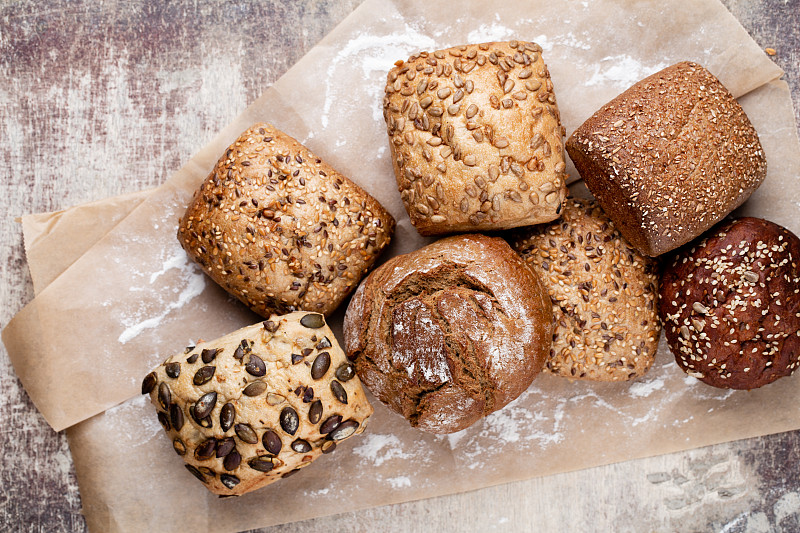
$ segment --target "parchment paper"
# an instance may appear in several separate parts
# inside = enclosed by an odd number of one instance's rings
[[[136,396],[142,375],[171,352],[198,337],[211,338],[255,319],[188,264],[174,241],[175,222],[192,191],[230,140],[255,120],[269,120],[294,135],[381,200],[400,221],[393,254],[417,247],[420,242],[396,197],[380,110],[383,79],[391,63],[417,49],[516,37],[535,40],[544,46],[568,132],[598,107],[637,79],[681,59],[695,59],[710,68],[737,96],[781,74],[722,7],[709,1],[676,6],[622,6],[612,2],[527,5],[521,18],[519,8],[472,5],[454,22],[451,3],[443,9],[368,0],[212,143],[56,278],[8,327],[3,337],[26,387],[53,426],[61,428],[105,410],[69,430],[86,516],[92,530],[237,530],[439,494],[800,427],[799,413],[776,405],[798,405],[797,376],[751,393],[716,391],[679,372],[662,346],[655,368],[639,383],[610,385],[574,383],[543,375],[518,401],[466,431],[449,437],[435,437],[413,430],[379,404],[369,432],[293,478],[235,501],[213,499],[182,467],[143,399]],[[767,181],[745,208],[797,231],[800,155],[786,85],[774,82],[741,99],[761,135],[771,168]],[[326,73],[316,90],[307,89],[320,72]],[[174,509],[204,510],[188,517]]]

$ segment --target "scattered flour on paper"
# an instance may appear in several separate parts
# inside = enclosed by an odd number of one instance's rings
[[[625,54],[613,56],[607,56],[603,58],[596,64],[589,66],[593,72],[590,78],[585,82],[585,86],[605,85],[609,84],[625,88],[627,88],[646,77],[659,71],[668,66],[666,63],[659,63],[651,66],[645,65],[635,58]]]
[[[663,389],[665,385],[665,379],[662,377],[648,381],[636,382],[632,383],[628,391],[631,396],[638,398],[642,398],[650,396],[655,391]]]
[[[135,447],[148,442],[162,431],[156,416],[148,416],[152,413],[147,413],[147,416],[140,416],[150,398],[148,395],[140,395],[106,410],[103,415],[109,428],[113,430],[113,434],[118,435],[120,439],[126,439],[128,443],[119,443]]]
[[[405,476],[397,476],[399,477],[389,478],[386,481],[391,485],[393,489],[398,489],[404,487],[411,487],[411,481],[409,477]]]
[[[415,51],[435,48],[435,42],[431,37],[422,34],[406,24],[405,29],[386,35],[378,35],[367,33],[360,33],[346,43],[332,60],[327,70],[327,80],[334,80],[339,76],[350,76],[348,72],[337,73],[337,69],[360,69],[364,88],[368,95],[373,114],[373,118],[376,122],[383,123],[382,101],[385,79],[388,72],[397,60],[406,58]],[[327,127],[332,106],[336,101],[337,109],[341,110],[341,105],[350,99],[345,99],[335,93],[334,84],[328,82],[326,86],[325,97],[321,122],[323,129]],[[364,102],[359,101],[357,105],[361,106]]]
[[[352,450],[355,454],[371,462],[375,466],[380,466],[387,461],[394,459],[407,459],[412,457],[412,455],[403,451],[401,441],[397,436],[389,434],[366,434],[361,445]]]
[[[161,312],[154,316],[143,319],[123,319],[123,323],[127,326],[117,339],[120,343],[125,344],[146,330],[158,327],[164,319],[173,311],[180,308],[203,292],[206,284],[205,276],[195,264],[191,263],[187,255],[181,249],[180,253],[174,254],[164,261],[160,270],[153,273],[149,276],[149,285],[153,284],[161,276],[170,270],[176,269],[180,270],[180,279],[182,287],[174,289],[171,294],[177,294],[177,298],[164,302]],[[142,287],[132,283],[130,291],[145,291],[148,287]],[[152,287],[148,292],[153,293]],[[165,294],[162,290],[161,294]]]

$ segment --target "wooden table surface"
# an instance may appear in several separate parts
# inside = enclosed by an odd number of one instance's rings
[[[0,321],[1,327],[33,297],[20,228],[13,219],[21,214],[63,209],[76,204],[157,185],[166,179],[361,2],[357,0],[269,0],[261,2],[209,0],[142,1],[110,0],[105,2],[6,0],[0,2],[0,132],[3,193],[0,197],[0,245],[3,249]],[[473,492],[343,514],[266,529],[271,532],[318,531],[714,531],[737,532],[800,531],[800,430],[495,487]],[[53,432],[34,408],[15,375],[4,349],[0,349],[0,451],[0,531],[84,531],[80,496],[65,436]],[[763,49],[772,47],[792,89],[796,122],[800,122],[800,0],[722,0]]]

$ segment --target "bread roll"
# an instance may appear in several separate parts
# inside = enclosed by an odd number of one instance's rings
[[[411,253],[392,258],[369,275],[358,288],[347,309],[344,326],[345,348],[359,375],[370,391],[391,409],[405,417],[412,426],[433,433],[450,433],[466,428],[482,417],[501,408],[521,394],[541,370],[550,347],[552,332],[551,303],[537,277],[502,239],[478,235],[462,235],[444,239]]]
[[[697,63],[683,62],[667,68],[639,82],[604,106],[575,131],[567,141],[567,150],[589,189],[627,240],[646,255],[657,256],[685,244],[707,230],[746,200],[766,177],[766,160],[756,132],[739,104],[728,91],[711,73]]]
[[[227,150],[191,201],[179,225],[178,240],[191,258],[202,266],[207,275],[258,314],[266,317],[274,312],[283,313],[300,309],[330,314],[355,287],[389,242],[394,228],[394,219],[377,201],[355,184],[337,172],[294,139],[268,124],[256,124],[242,134]]]
[[[555,324],[553,344],[544,368],[551,373],[572,378],[599,381],[618,381],[634,379],[646,373],[654,361],[661,329],[656,308],[658,282],[655,262],[631,247],[595,201],[567,199],[561,219],[550,224],[519,229],[510,236],[512,246],[539,276],[547,290],[552,301]]]
[[[399,62],[389,73],[385,88],[384,109],[394,169],[401,196],[412,223],[422,235],[510,228],[550,221],[558,217],[566,192],[562,126],[551,79],[542,57],[542,48],[534,43],[513,41],[468,45],[412,55],[406,62]]]
[[[755,389],[790,374],[800,365],[800,239],[785,228],[766,220],[748,217],[724,223],[695,245],[680,250],[664,270],[660,291],[659,311],[668,343],[679,366],[689,374],[712,386],[733,389]]]
[[[322,454],[332,452],[339,441],[363,431],[372,412],[358,378],[321,314],[298,312],[282,316],[273,316],[265,322],[244,328],[211,342],[203,342],[171,357],[144,378],[142,392],[149,395],[176,453],[184,458],[186,468],[216,495],[240,495],[278,480],[308,465]]]

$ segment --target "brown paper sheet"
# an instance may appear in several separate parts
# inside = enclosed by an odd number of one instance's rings
[[[187,260],[174,238],[175,223],[196,188],[227,145],[253,122],[266,119],[287,131],[377,197],[399,221],[390,254],[411,251],[424,242],[412,228],[399,200],[390,166],[381,109],[385,73],[395,60],[407,57],[412,51],[469,42],[517,37],[540,41],[552,74],[566,128],[571,131],[602,104],[635,81],[670,64],[687,58],[699,61],[720,77],[735,95],[741,95],[779,76],[781,72],[763,53],[724,7],[713,1],[681,2],[680,10],[664,3],[591,2],[467,3],[455,21],[451,3],[367,1],[163,185],[44,290],[12,323],[4,336],[16,372],[36,405],[54,429],[63,429],[134,396],[139,386],[138,379],[172,350],[200,337],[213,338],[253,321],[255,317],[235,304]],[[36,359],[25,358],[34,350],[48,361],[49,374]],[[94,382],[93,388],[74,389],[73,382]]]
[[[695,59],[712,69],[735,94],[744,94],[780,74],[725,10],[714,2],[681,3],[681,10],[659,5],[626,7],[612,2],[571,2],[527,7],[537,17],[521,18],[513,8],[470,5],[455,23],[450,3],[446,8],[368,0],[193,160],[94,245],[41,292],[4,333],[4,341],[29,392],[53,426],[64,427],[104,411],[68,430],[89,527],[97,531],[181,530],[231,531],[451,492],[799,427],[800,417],[788,410],[769,409],[782,415],[776,419],[761,416],[765,407],[797,403],[797,376],[749,394],[712,390],[678,372],[663,346],[653,371],[637,383],[612,385],[573,383],[543,375],[518,401],[468,430],[446,438],[417,433],[379,404],[369,432],[293,478],[237,500],[216,500],[184,472],[143,398],[135,397],[142,375],[171,351],[198,337],[212,338],[253,319],[184,260],[174,239],[175,222],[188,197],[232,137],[255,120],[269,120],[287,130],[383,201],[400,222],[392,254],[417,247],[420,243],[396,197],[380,115],[380,98],[386,68],[415,49],[513,37],[537,40],[544,46],[568,132],[600,105],[640,77],[681,59]],[[797,231],[800,156],[786,84],[772,83],[742,98],[742,103],[761,134],[770,165],[768,180],[744,208]],[[325,71],[325,84],[294,99],[282,98]],[[68,365],[60,352],[76,349],[83,355]],[[204,509],[188,522],[181,508]],[[41,357],[34,363],[25,359],[34,352]],[[64,338],[65,331],[79,340]]]

